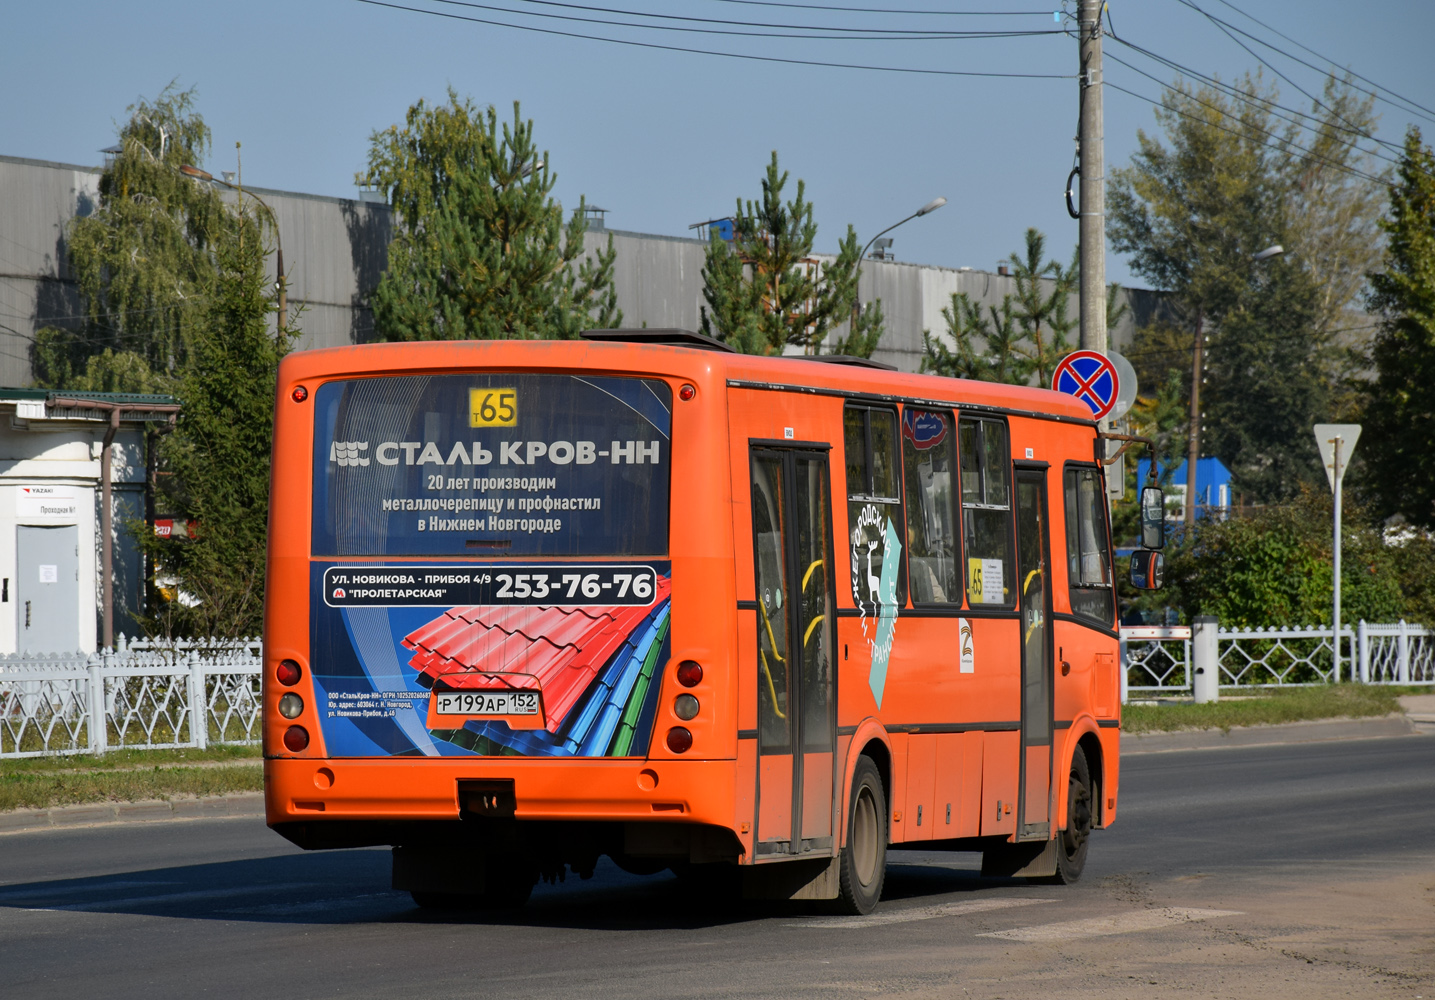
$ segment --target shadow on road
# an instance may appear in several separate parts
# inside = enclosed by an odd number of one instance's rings
[[[265,923],[330,924],[396,923],[501,925],[610,930],[693,929],[765,919],[830,912],[824,904],[805,902],[756,902],[726,903],[697,895],[670,873],[646,877],[627,875],[604,858],[590,881],[570,876],[564,884],[539,884],[526,908],[515,912],[422,910],[406,894],[390,889],[390,862],[388,850],[348,850],[138,870],[98,877],[12,884],[0,887],[0,908],[139,915],[187,920],[253,921]],[[979,878],[979,863],[966,870],[944,859],[929,867],[926,860],[895,852],[889,866],[883,899],[889,903],[1003,888],[1020,882]]]

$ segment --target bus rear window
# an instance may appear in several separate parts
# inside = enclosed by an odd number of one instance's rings
[[[325,383],[316,393],[312,546],[313,555],[364,556],[659,556],[668,548],[671,393],[665,382],[649,379],[565,375],[485,373],[368,378]]]

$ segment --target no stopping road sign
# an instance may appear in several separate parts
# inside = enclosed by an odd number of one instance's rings
[[[1051,388],[1076,397],[1087,405],[1095,419],[1103,418],[1115,407],[1120,387],[1120,381],[1115,365],[1100,352],[1081,350],[1067,355],[1058,365],[1053,374]]]

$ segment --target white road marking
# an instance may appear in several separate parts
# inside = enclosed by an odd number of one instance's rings
[[[976,936],[1023,941],[1048,941],[1119,934],[1158,929],[1182,923],[1226,916],[1240,915],[1243,911],[1173,907],[1165,907],[1091,918],[985,933]]]
[[[999,897],[941,904],[877,913],[859,917],[836,917],[784,924],[790,927],[834,928],[855,929],[917,921],[1025,906],[1034,904],[1054,902],[1050,899]]]

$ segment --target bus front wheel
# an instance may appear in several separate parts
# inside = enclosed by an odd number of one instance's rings
[[[841,912],[857,915],[869,913],[875,908],[880,898],[884,880],[887,843],[887,808],[881,777],[872,759],[863,755],[858,761],[852,780],[846,846],[841,850],[838,906]]]

